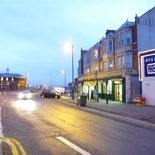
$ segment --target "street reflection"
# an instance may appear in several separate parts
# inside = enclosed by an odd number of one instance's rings
[[[36,108],[36,102],[32,100],[18,100],[14,103],[13,104],[13,105],[15,108],[29,111],[34,111]]]

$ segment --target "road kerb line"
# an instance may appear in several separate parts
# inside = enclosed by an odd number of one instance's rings
[[[82,149],[76,145],[64,138],[60,136],[56,137],[56,139],[57,139],[70,147],[83,155],[92,155],[90,153]]]

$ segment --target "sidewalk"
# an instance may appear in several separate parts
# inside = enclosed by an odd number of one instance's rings
[[[88,101],[87,99],[86,107],[91,108],[102,111],[119,115],[126,116],[136,119],[151,123],[155,124],[155,106],[136,106],[135,104],[131,104],[125,103],[114,101],[109,100],[108,103],[109,104],[106,104],[106,100],[99,99],[99,102]],[[62,96],[62,100],[68,102],[75,104],[76,107],[77,105],[77,97],[76,95],[74,100],[72,100],[72,97],[66,96]]]

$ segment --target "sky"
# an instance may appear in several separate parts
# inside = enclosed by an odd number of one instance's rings
[[[74,78],[77,77],[78,62],[80,59],[81,48],[87,50],[102,39],[105,35],[107,29],[111,29],[116,30],[127,21],[134,21],[135,15],[140,16],[155,6],[155,0],[117,0],[113,1],[105,0],[0,0],[0,73],[6,73],[6,69],[9,68],[9,73],[17,73],[27,77],[27,84],[33,86],[46,84],[55,87],[64,87],[65,83],[65,74],[62,73],[62,69],[66,71],[66,82],[67,84],[72,81],[72,49],[68,50],[64,49],[64,46],[67,42],[71,47],[73,44],[74,70]]]

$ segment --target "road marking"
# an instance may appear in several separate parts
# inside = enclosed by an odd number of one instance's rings
[[[73,149],[82,154],[83,155],[92,155],[90,153],[82,149],[76,145],[72,143],[66,139],[60,136],[59,136],[55,138],[59,140],[60,140],[60,141],[69,146]]]
[[[13,144],[16,144],[21,152],[23,154],[21,155],[26,155],[26,152],[22,146],[19,142],[20,141],[18,141],[14,139],[10,138],[11,141],[15,143]]]
[[[2,121],[1,112],[1,105],[0,107],[0,137],[3,137],[3,132],[2,131],[3,129],[1,119]],[[0,153],[2,153],[2,141],[0,139]]]
[[[7,100],[7,99],[3,101],[0,106],[2,106]]]
[[[18,152],[14,143],[13,143],[8,139],[3,139],[3,138],[0,140],[6,143],[11,147],[11,151],[13,155],[18,155]]]
[[[18,155],[19,154],[18,149],[22,155],[27,155],[26,152],[20,143],[16,140],[12,138],[8,138],[2,137],[1,138],[0,137],[1,141],[6,143],[10,146],[12,154],[14,155]]]

